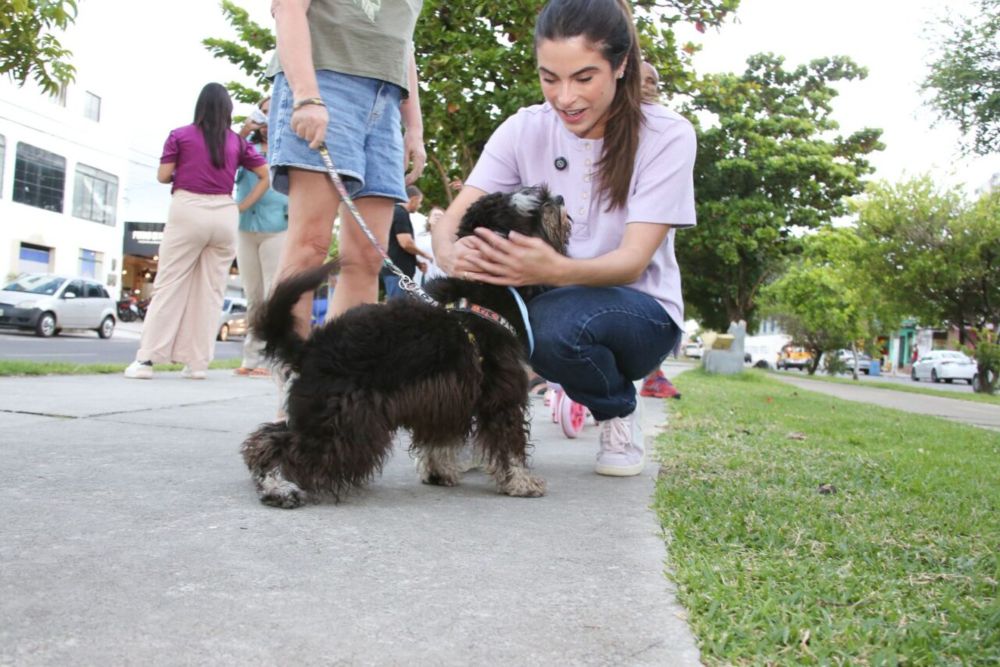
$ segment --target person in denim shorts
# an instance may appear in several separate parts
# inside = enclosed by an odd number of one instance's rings
[[[695,226],[693,171],[697,141],[691,122],[659,105],[642,102],[641,60],[631,11],[624,0],[550,0],[539,14],[535,31],[535,48],[544,103],[520,109],[495,131],[462,189],[434,229],[434,250],[438,265],[450,275],[501,285],[552,285],[528,303],[529,318],[534,329],[535,347],[530,360],[535,372],[560,385],[569,397],[588,408],[600,424],[600,446],[594,471],[602,475],[635,476],[644,469],[645,451],[635,382],[660,365],[679,340],[683,318],[680,273],[672,246],[676,228]],[[573,222],[567,256],[562,256],[540,240],[511,233],[507,239],[483,229],[456,242],[454,233],[464,211],[483,195],[546,182],[551,192],[563,197]]]
[[[273,187],[289,196],[289,228],[278,271],[280,278],[321,264],[326,259],[340,200],[317,150],[325,142],[337,170],[367,225],[384,246],[387,240],[394,203],[407,201],[405,186],[419,178],[426,162],[412,36],[423,0],[401,0],[375,4],[356,0],[272,0],[272,13],[276,22],[277,52],[267,72],[274,81],[270,112],[270,163]],[[359,304],[377,301],[381,256],[351,218],[340,225],[341,270],[329,307],[333,316]],[[305,295],[296,306],[297,331],[306,336],[310,328],[311,296]]]

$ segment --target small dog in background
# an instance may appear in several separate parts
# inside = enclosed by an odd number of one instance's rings
[[[468,439],[477,449],[502,494],[525,497],[544,496],[545,481],[528,473],[528,382],[524,367],[529,336],[519,306],[509,288],[451,278],[432,280],[425,288],[443,307],[430,305],[413,298],[395,299],[383,305],[370,304],[353,308],[302,338],[294,330],[292,308],[302,294],[317,287],[339,264],[335,261],[280,282],[253,323],[256,335],[266,343],[266,354],[292,371],[287,398],[287,422],[263,424],[244,441],[241,451],[263,503],[284,508],[298,508],[310,495],[339,497],[344,492],[367,481],[380,471],[392,448],[392,436],[399,427],[409,429],[421,481],[444,486],[457,485],[461,472],[456,455]],[[544,240],[561,254],[565,252],[571,224],[560,196],[552,196],[544,186],[484,196],[469,208],[459,226],[458,237],[472,235],[475,228],[485,227],[505,236],[512,231]],[[526,287],[517,290],[526,299],[538,288]],[[496,321],[503,318],[511,329]]]

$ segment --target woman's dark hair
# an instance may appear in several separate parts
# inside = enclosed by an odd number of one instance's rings
[[[194,117],[194,124],[201,129],[211,157],[212,164],[217,168],[222,168],[225,163],[225,146],[230,129],[233,106],[232,101],[225,87],[217,83],[209,83],[204,86],[197,100]]]
[[[641,58],[631,10],[626,0],[549,0],[536,21],[535,42],[536,49],[543,40],[562,40],[582,36],[609,62],[613,74],[624,62],[625,66],[623,78],[619,80],[609,111],[604,137],[602,155],[598,164],[600,189],[609,201],[609,208],[622,207],[627,201],[639,140],[639,133],[643,118],[641,107]]]

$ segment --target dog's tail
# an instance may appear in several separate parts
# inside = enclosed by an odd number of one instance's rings
[[[251,327],[256,337],[265,343],[265,355],[270,358],[287,364],[296,369],[305,342],[304,338],[297,333],[292,309],[304,293],[314,290],[326,280],[330,274],[337,271],[341,265],[338,257],[320,266],[298,273],[284,279],[274,287],[269,298],[252,318]]]

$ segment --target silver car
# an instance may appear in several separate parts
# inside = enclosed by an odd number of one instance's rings
[[[233,336],[246,336],[249,324],[246,299],[226,297],[224,301],[220,317],[217,341],[227,341]]]
[[[26,274],[4,286],[0,294],[0,326],[34,330],[38,336],[49,337],[59,333],[62,329],[91,329],[96,331],[101,338],[110,338],[114,333],[116,305],[102,284],[88,278],[77,278],[45,274]]]

